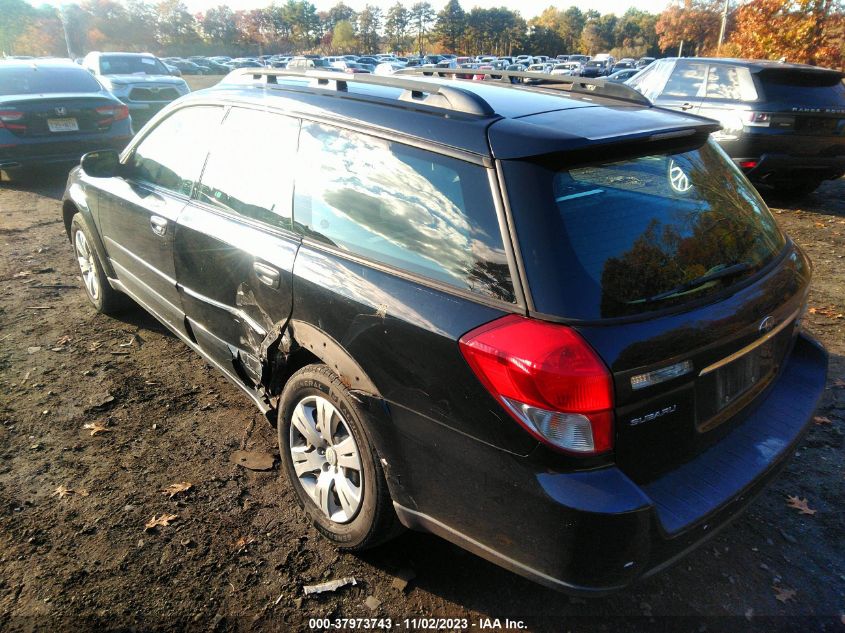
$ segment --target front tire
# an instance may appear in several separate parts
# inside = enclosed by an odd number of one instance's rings
[[[292,374],[283,391],[278,412],[278,439],[284,469],[297,497],[298,502],[314,526],[342,550],[358,551],[372,547],[392,537],[398,530],[398,524],[378,457],[366,433],[364,423],[365,413],[336,375],[326,365],[309,365]]]
[[[112,288],[109,283],[93,242],[92,233],[82,215],[78,213],[71,220],[71,239],[78,266],[87,297],[98,312],[105,314],[113,314],[121,311],[126,308],[128,301],[126,296]]]

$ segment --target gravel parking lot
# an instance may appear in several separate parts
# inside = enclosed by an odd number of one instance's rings
[[[0,506],[0,630],[67,629],[97,624],[112,628],[226,630],[240,629],[309,630],[309,617],[389,617],[406,629],[404,618],[435,616],[467,618],[469,627],[481,630],[485,618],[521,620],[528,630],[793,631],[845,631],[845,513],[843,441],[845,406],[845,179],[827,184],[799,204],[774,209],[781,226],[809,253],[816,266],[807,325],[832,354],[828,387],[811,432],[786,469],[741,518],[679,564],[621,594],[590,600],[572,599],[533,584],[429,535],[410,533],[363,555],[339,554],[306,523],[278,469],[254,472],[232,462],[235,451],[277,452],[273,428],[238,391],[139,308],[115,319],[97,315],[87,303],[61,219],[60,201],[65,174],[47,173],[17,184],[0,183]],[[303,585],[353,576],[358,584],[315,596],[303,596]],[[145,530],[151,518],[175,514],[169,524]],[[805,512],[786,504],[789,495],[807,500]],[[171,495],[161,491],[183,481],[191,487]],[[396,575],[414,576],[403,590]]]

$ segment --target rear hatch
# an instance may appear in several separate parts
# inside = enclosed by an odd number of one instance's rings
[[[845,155],[845,86],[842,72],[810,68],[776,67],[759,71],[756,75],[761,100],[759,120],[751,122],[751,126],[776,133],[780,132],[790,137],[796,135],[810,137],[808,146],[795,146],[792,138],[787,149],[792,153],[818,153],[819,145],[829,155]]]
[[[565,156],[501,162],[522,257],[537,317],[571,323],[594,348],[612,371],[615,393],[615,461],[634,481],[645,482],[687,460],[735,429],[776,377],[791,348],[808,289],[810,266],[800,251],[783,236],[762,199],[711,140],[698,148],[585,164],[567,164]]]

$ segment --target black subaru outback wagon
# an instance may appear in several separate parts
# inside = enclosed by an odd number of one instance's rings
[[[723,527],[775,473],[801,437],[825,383],[827,353],[801,329],[811,267],[801,250],[783,233],[743,174],[708,137],[717,127],[709,120],[654,107],[634,90],[596,80],[557,77],[569,90],[531,89],[506,83],[411,77],[342,77],[322,71],[238,70],[220,87],[181,98],[156,116],[122,153],[89,153],[69,177],[63,214],[90,300],[102,313],[118,310],[128,294],[277,419],[283,467],[309,520],[340,547],[354,551],[379,543],[404,526],[432,532],[518,573],[560,590],[591,592],[614,590],[663,567]]]

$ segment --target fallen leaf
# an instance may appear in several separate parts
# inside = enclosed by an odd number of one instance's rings
[[[174,520],[178,519],[178,515],[172,514],[163,514],[158,517],[155,514],[145,525],[144,530],[147,531],[152,530],[158,527],[168,527]]]
[[[248,469],[258,471],[267,471],[273,468],[275,461],[275,456],[269,453],[252,451],[246,451],[240,450],[234,452],[230,458],[231,462]]]
[[[112,431],[106,427],[98,422],[93,423],[88,423],[84,424],[83,428],[90,430],[90,435],[95,436],[102,433],[109,433]]]
[[[794,596],[796,595],[796,591],[792,589],[778,585],[773,585],[772,588],[774,591],[776,600],[785,603],[791,600],[794,600]]]
[[[244,550],[256,540],[252,537],[247,537],[245,536],[240,538],[234,543],[234,547],[237,552]]]
[[[806,498],[802,499],[796,496],[787,496],[787,505],[792,508],[799,510],[801,514],[810,515],[815,515],[817,511],[809,508],[808,503]]]
[[[830,418],[823,416],[815,416],[814,419],[814,423],[817,425],[822,425],[831,424],[832,422]]]
[[[68,488],[63,485],[59,485],[54,491],[51,496],[57,496],[61,499],[66,497],[75,492],[73,489]]]
[[[179,483],[174,483],[161,490],[161,493],[168,495],[168,498],[172,498],[179,493],[189,491],[193,486],[193,484],[189,482],[177,482]]]
[[[818,312],[817,308],[813,307],[811,307],[808,309],[808,313],[811,314],[815,314]]]
[[[57,346],[62,346],[68,344],[73,339],[68,335],[64,335],[57,340],[56,343]]]
[[[303,591],[305,595],[317,594],[327,592],[333,592],[342,587],[349,585],[357,585],[357,580],[353,577],[347,577],[313,585],[309,585],[303,586]]]

